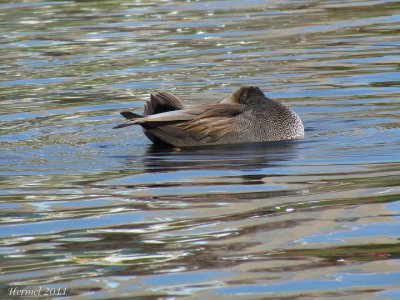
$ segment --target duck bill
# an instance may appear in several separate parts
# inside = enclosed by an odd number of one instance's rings
[[[241,93],[241,89],[238,89],[238,90],[234,92],[227,97],[223,99],[220,103],[235,104],[239,104],[239,97]]]

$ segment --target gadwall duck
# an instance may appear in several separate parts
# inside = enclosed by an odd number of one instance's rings
[[[276,101],[267,98],[258,87],[242,87],[217,104],[204,104],[196,106],[185,107],[181,100],[176,96],[168,92],[162,92],[155,94],[151,94],[151,99],[145,104],[143,115],[130,112],[121,112],[122,116],[129,120],[113,128],[120,128],[136,124],[142,126],[145,134],[154,144],[165,144],[180,147],[250,143],[296,139],[304,138],[304,129],[301,119],[294,111]]]

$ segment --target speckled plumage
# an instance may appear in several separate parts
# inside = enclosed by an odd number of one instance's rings
[[[142,126],[146,136],[156,144],[162,143],[180,147],[184,147],[208,145],[233,144],[261,142],[296,139],[304,137],[304,128],[301,120],[294,111],[276,101],[267,98],[258,87],[242,87],[217,104],[207,104],[190,107],[185,107],[179,98],[168,92],[162,92],[152,95],[150,100],[146,103],[143,116],[128,112],[121,113],[128,121],[114,128],[119,128],[137,124]]]

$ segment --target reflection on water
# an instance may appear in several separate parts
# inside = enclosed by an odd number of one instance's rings
[[[0,55],[2,59],[0,89],[0,298],[10,298],[8,288],[66,288],[70,299],[108,299],[118,297],[151,299],[183,297],[201,299],[322,299],[399,299],[400,165],[398,150],[400,146],[398,36],[400,5],[395,1],[195,1],[133,1],[115,0],[94,2],[68,1],[1,2],[0,7]],[[119,110],[140,111],[150,92],[161,89],[173,91],[192,104],[214,102],[241,85],[258,85],[271,97],[293,107],[306,125],[306,138],[301,141],[185,149],[158,149],[151,147],[139,127],[116,131],[110,129],[120,121]]]

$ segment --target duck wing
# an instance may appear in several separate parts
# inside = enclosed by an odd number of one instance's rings
[[[187,135],[197,141],[205,141],[212,143],[217,141],[227,134],[231,132],[236,122],[236,117],[242,113],[240,105],[220,104],[208,106],[206,111],[202,112],[191,119],[175,125],[176,130],[182,130]]]
[[[179,144],[180,140],[185,140],[204,141],[212,143],[217,141],[227,134],[231,132],[235,124],[236,117],[243,112],[242,106],[237,104],[221,104],[201,105],[193,108],[189,108],[181,110],[177,110],[153,115],[143,116],[138,116],[114,128],[119,128],[132,125],[139,124],[150,133],[167,143],[174,145]]]

